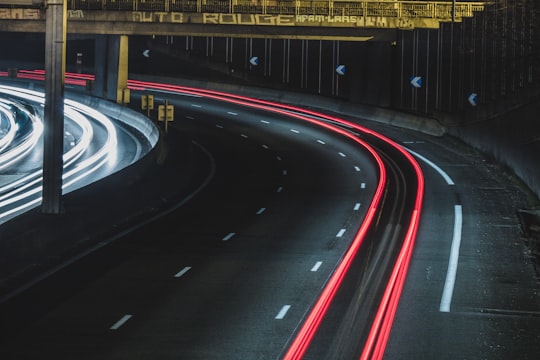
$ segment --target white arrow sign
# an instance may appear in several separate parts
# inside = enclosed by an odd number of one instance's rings
[[[422,85],[422,77],[420,76],[413,76],[410,78],[410,82],[412,86],[416,88],[420,88]]]
[[[253,57],[251,57],[249,61],[251,65],[256,66],[259,64],[259,58],[255,56]]]
[[[150,49],[147,49],[143,51],[143,56],[147,58],[151,57],[150,56]]]
[[[468,102],[469,102],[471,106],[477,106],[477,94],[475,93],[471,93],[468,97]]]
[[[338,75],[344,75],[346,70],[346,69],[345,65],[340,65],[336,66],[335,70]]]

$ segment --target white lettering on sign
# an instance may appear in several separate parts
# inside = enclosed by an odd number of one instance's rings
[[[68,10],[68,14],[67,12],[68,18],[77,18],[81,19],[84,18],[84,14],[82,10]]]
[[[334,23],[356,23],[359,17],[355,16],[339,16],[317,15],[296,15],[296,23],[315,22],[319,23],[323,22]]]
[[[183,23],[183,13],[173,12],[167,13],[169,12],[132,12],[132,21],[137,22],[147,22],[166,23],[164,22],[171,23]]]
[[[203,24],[210,24],[233,25],[264,25],[287,26],[293,26],[295,15],[278,15],[256,14],[229,14],[207,13],[203,13]]]
[[[359,25],[365,27],[369,27],[386,28],[390,27],[390,25],[387,17],[386,17],[385,17],[363,16],[365,17],[359,17]]]
[[[0,11],[0,19],[30,19],[34,20],[41,19],[41,13],[39,9],[16,9],[2,8]]]

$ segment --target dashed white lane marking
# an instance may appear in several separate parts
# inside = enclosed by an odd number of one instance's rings
[[[360,203],[356,203],[353,210],[356,211],[358,211],[360,209],[361,205]]]
[[[260,208],[257,212],[256,214],[259,215],[263,213],[266,209],[267,208],[262,207],[264,208]]]
[[[445,284],[444,287],[439,310],[441,312],[449,312],[452,299],[456,276],[459,256],[462,228],[462,205],[455,205],[455,218],[452,243],[451,247],[450,256]]]
[[[223,126],[218,124],[216,124],[216,127],[222,129],[223,129]]]
[[[269,146],[265,144],[264,144],[261,146],[265,149],[269,149]]]
[[[233,232],[232,232],[228,234],[222,239],[222,241],[226,241],[230,240],[234,235],[235,237],[235,233]]]
[[[355,171],[359,172],[362,170],[357,166],[354,167]]]
[[[270,121],[264,120],[260,120],[260,122],[266,124],[270,124]]]
[[[283,191],[283,186],[279,186],[276,191],[277,192],[279,193]]]
[[[341,152],[339,152],[339,155],[342,157],[346,157],[346,154],[345,154]]]
[[[192,107],[201,108],[202,106],[203,105],[195,104],[191,104]]]
[[[323,145],[327,144],[325,142],[321,140],[317,140],[318,143]]]
[[[246,139],[249,137],[245,134],[241,134],[241,138],[242,137]]]
[[[186,118],[190,120],[194,120],[195,118],[192,116],[186,116]]]
[[[291,132],[299,134],[297,133],[299,133],[301,132],[295,129],[290,129]]]
[[[177,273],[176,273],[174,277],[177,278],[181,277],[182,276],[188,272],[191,268],[192,267],[187,266],[185,267]]]
[[[342,229],[337,233],[336,237],[342,237],[344,234],[346,230],[347,229]]]
[[[276,156],[276,159],[279,161],[283,160],[282,159],[280,156]]]
[[[283,170],[282,174],[285,175],[287,175],[287,170]]]
[[[310,271],[313,272],[319,271],[318,270],[322,264],[322,261],[317,261],[313,267],[312,267]]]
[[[291,305],[284,305],[277,315],[276,315],[275,319],[279,319],[277,320],[283,319],[286,315],[288,311],[291,307]]]
[[[113,325],[110,328],[110,330],[117,330],[129,320],[132,316],[132,315],[127,314],[129,315],[125,315]]]
[[[227,114],[237,116],[235,115],[239,115],[238,114],[234,112],[228,111]]]
[[[361,188],[364,189],[366,188],[366,184],[365,183],[361,183]]]

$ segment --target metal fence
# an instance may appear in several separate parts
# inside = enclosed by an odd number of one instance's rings
[[[165,12],[231,13],[266,14],[305,15],[356,16],[413,18],[447,19],[452,17],[453,6],[452,1],[406,1],[388,0],[384,1],[364,0],[336,0],[330,1],[308,0],[68,0],[68,10],[75,10],[142,11]],[[486,2],[478,2],[460,1],[455,3],[455,18],[472,17],[474,12],[483,10]]]

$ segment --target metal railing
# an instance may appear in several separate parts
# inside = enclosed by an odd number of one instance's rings
[[[364,0],[331,0],[326,1],[316,0],[68,0],[68,10],[137,11],[160,12],[232,13],[298,15],[360,16],[410,18],[448,19],[452,17],[452,1],[406,1],[388,0],[384,1]],[[457,19],[465,17],[472,17],[475,12],[483,10],[486,2],[458,1],[455,5],[455,15]]]

